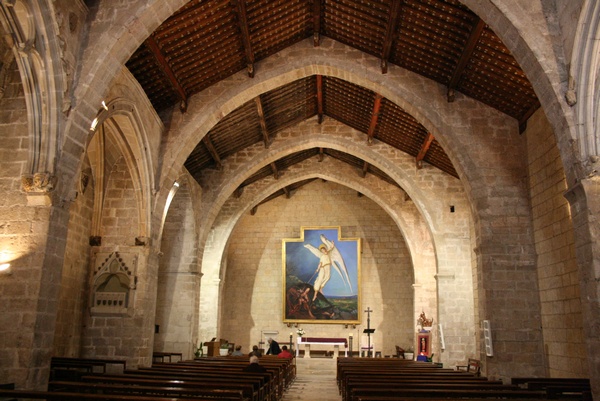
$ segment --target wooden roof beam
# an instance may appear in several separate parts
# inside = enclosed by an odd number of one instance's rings
[[[239,186],[234,192],[234,196],[237,200],[238,199],[242,196],[244,188],[243,186]]]
[[[322,75],[316,75],[317,94],[318,112],[318,123],[321,124],[323,120],[323,115],[324,113],[323,108],[323,104],[322,83]]]
[[[318,47],[320,44],[321,17],[321,0],[315,0],[313,4],[313,43],[314,47]]]
[[[485,22],[478,17],[470,32],[469,36],[459,60],[448,85],[448,92],[447,96],[448,102],[453,102],[455,98],[454,91],[475,48],[485,27]]]
[[[279,179],[279,171],[275,163],[273,162],[271,162],[270,165],[272,171],[275,179]]]
[[[427,153],[431,145],[431,144],[435,138],[432,134],[428,132],[422,145],[419,153],[416,157],[416,163],[417,169],[421,169],[422,167],[422,161]]]
[[[386,75],[388,68],[388,62],[390,55],[392,46],[394,39],[394,35],[396,31],[401,7],[401,0],[392,0],[392,3],[386,29],[381,58],[381,65],[382,73]]]
[[[291,197],[291,193],[288,187],[283,187],[282,189],[285,194],[287,199],[290,199]]]
[[[259,116],[259,120],[261,128],[265,148],[269,148],[270,144],[271,144],[264,114],[264,111],[261,98],[260,95],[255,98],[255,102],[257,107],[257,111]]]
[[[519,119],[519,133],[522,134],[526,129],[528,120],[531,116],[540,106],[539,102],[535,102],[533,106]]]
[[[206,147],[209,153],[217,165],[217,169],[220,170],[222,169],[222,162],[218,153],[208,135],[207,135],[202,138],[203,143]]]
[[[235,10],[237,14],[240,31],[242,36],[242,40],[244,47],[246,57],[247,69],[249,77],[252,78],[254,77],[254,54],[251,45],[247,19],[246,6],[245,1],[243,0],[235,1],[232,2],[236,5]]]
[[[362,178],[365,178],[368,172],[369,164],[368,162],[364,161],[363,162],[363,166],[361,174]]]
[[[319,148],[318,162],[322,162],[324,159],[324,150],[323,148]]]
[[[379,114],[381,103],[383,96],[380,94],[376,94],[375,96],[373,109],[371,117],[370,125],[367,133],[368,137],[368,144],[372,144],[376,126],[377,126]]]
[[[149,36],[145,41],[146,45],[151,52],[155,58],[161,69],[166,76],[175,91],[180,99],[180,109],[182,113],[186,112],[187,108],[187,96],[183,88],[177,79],[171,67],[167,61],[165,57],[153,36]]]

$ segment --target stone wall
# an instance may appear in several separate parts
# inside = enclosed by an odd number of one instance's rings
[[[545,347],[543,356],[547,358],[548,375],[556,377],[579,377],[587,375],[587,357],[582,328],[582,316],[577,265],[575,257],[573,225],[571,219],[569,205],[564,196],[567,186],[561,159],[556,144],[553,132],[543,111],[539,110],[529,121],[526,133],[529,165],[529,182],[533,214],[535,243],[538,256],[537,264],[544,340]]]

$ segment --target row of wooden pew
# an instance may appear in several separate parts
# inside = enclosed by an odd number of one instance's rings
[[[468,399],[472,401],[499,398],[516,401],[547,399],[592,400],[588,380],[582,380],[575,385],[579,379],[570,380],[572,385],[564,386],[560,391],[552,392],[552,388],[559,389],[541,380],[539,386],[531,382],[517,379],[509,385],[499,380],[490,380],[475,373],[444,368],[436,364],[421,362],[416,362],[393,358],[339,358],[337,365],[337,377],[338,385],[343,401],[408,401],[417,398],[426,398],[430,400]],[[541,383],[545,383],[545,388]]]
[[[173,363],[156,363],[151,367],[135,369],[127,369],[124,365],[121,373],[106,372],[106,366],[97,372],[91,371],[85,366],[86,360],[82,358],[78,361],[84,369],[76,380],[63,380],[53,377],[49,382],[48,391],[29,391],[0,389],[0,398],[7,397],[11,399],[86,400],[174,401],[184,399],[188,401],[213,401],[217,400],[230,401],[277,401],[281,399],[284,391],[295,378],[295,361],[268,356],[261,357],[260,364],[267,369],[267,373],[244,373],[243,368],[248,365],[248,357],[230,357],[211,357]],[[98,360],[94,360],[94,370],[98,370]]]

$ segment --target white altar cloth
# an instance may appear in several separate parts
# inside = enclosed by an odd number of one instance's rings
[[[327,339],[323,339],[313,338],[309,341],[302,341],[302,337],[297,337],[296,357],[300,356],[299,355],[300,345],[305,345],[305,358],[310,358],[310,345],[325,345],[329,346],[334,345],[334,356],[336,359],[339,355],[339,347],[344,345],[345,357],[349,356],[348,355],[348,349],[346,341],[341,341],[337,342],[327,341]]]

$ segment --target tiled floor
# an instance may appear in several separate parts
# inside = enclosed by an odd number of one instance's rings
[[[341,401],[341,396],[338,390],[336,380],[336,360],[332,358],[296,358],[297,372],[297,376],[295,381],[284,394],[283,401],[307,401],[311,400],[322,401]]]

